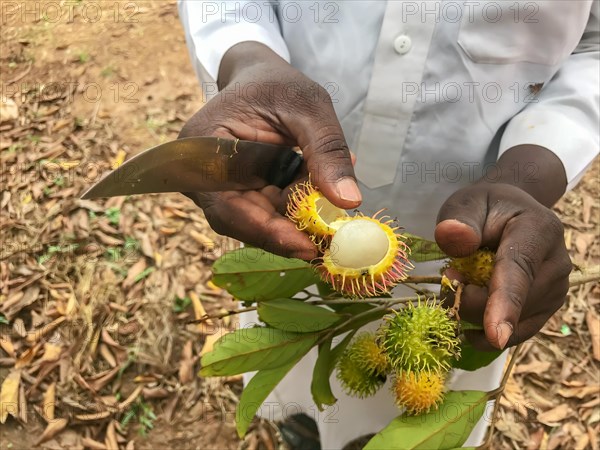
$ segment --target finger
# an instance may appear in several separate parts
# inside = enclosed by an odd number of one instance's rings
[[[212,227],[217,233],[225,235],[284,257],[292,257],[307,260],[313,260],[317,255],[317,250],[306,234],[298,231],[293,223],[276,212],[265,210],[252,201],[245,198],[238,193],[221,193],[211,198],[210,204],[204,203],[203,208],[207,219]]]
[[[327,92],[323,88],[318,88],[319,94],[304,107],[309,110],[301,115],[295,114],[284,117],[284,122],[301,147],[312,181],[335,206],[346,209],[356,208],[360,205],[362,197],[357,184],[349,149]]]
[[[548,319],[547,314],[538,314],[521,321],[515,329],[508,340],[504,348],[517,345],[535,336],[540,329],[541,329]],[[490,342],[487,337],[487,329],[483,330],[468,330],[464,332],[466,338],[473,346],[476,350],[485,351],[494,351],[498,350],[498,347]]]
[[[487,195],[475,195],[472,189],[455,193],[446,200],[438,212],[437,224],[434,235],[437,243],[446,254],[453,257],[461,257],[470,255],[480,247],[487,214]]]
[[[488,340],[493,345],[501,349],[505,347],[517,324],[529,293],[532,284],[549,250],[549,243],[553,241],[538,226],[539,217],[522,213],[508,220],[503,228],[502,236],[497,253],[493,272],[489,285],[489,297],[484,317],[484,326]]]
[[[459,310],[460,319],[478,325],[483,325],[483,319],[488,297],[488,292],[487,288],[474,285],[466,285],[463,290]]]

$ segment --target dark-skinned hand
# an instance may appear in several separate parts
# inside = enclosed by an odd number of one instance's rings
[[[523,179],[532,173],[530,169],[524,169],[520,179],[514,180],[515,171],[497,181],[481,180],[454,193],[444,204],[439,213],[435,236],[437,243],[446,254],[455,257],[469,256],[478,248],[487,248],[497,251],[496,261],[491,280],[486,288],[467,284],[462,294],[459,312],[461,319],[484,326],[482,331],[466,331],[466,336],[477,349],[488,350],[515,345],[532,337],[563,304],[569,287],[568,279],[572,266],[564,241],[563,226],[557,217],[544,203],[549,206],[565,191],[566,179],[559,160],[546,149],[529,146],[522,146],[508,152],[504,161],[499,161],[500,170],[514,171],[515,160],[524,167],[528,159],[536,164],[537,176],[526,184]],[[463,281],[453,270],[449,277]]]
[[[186,123],[178,137],[211,136],[257,141],[275,144],[299,146],[302,150],[306,165],[296,181],[286,189],[268,186],[259,191],[204,193],[185,193],[202,208],[209,223],[216,232],[264,249],[279,255],[309,260],[317,257],[317,250],[306,234],[297,230],[294,224],[284,216],[290,188],[310,174],[311,180],[335,206],[346,209],[356,208],[361,203],[361,196],[356,183],[350,154],[329,95],[326,90],[294,68],[265,46],[254,42],[245,42],[232,47],[224,56],[219,72],[220,93],[208,102]]]

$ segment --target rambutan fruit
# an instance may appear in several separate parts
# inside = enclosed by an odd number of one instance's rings
[[[456,334],[456,322],[449,317],[447,310],[437,303],[432,301],[420,303],[416,306],[410,303],[404,308],[396,310],[384,317],[384,322],[379,331],[379,341],[387,355],[394,370],[399,371],[417,371],[421,370],[438,371],[449,371],[452,358],[457,358],[460,353],[459,340]]]
[[[334,290],[347,296],[360,298],[377,296],[388,292],[393,287],[406,278],[408,272],[413,266],[408,260],[409,249],[403,240],[402,235],[396,233],[397,228],[391,220],[385,216],[379,219],[376,214],[372,217],[360,215],[338,219],[330,225],[336,229],[329,247],[324,253],[322,260],[316,267],[322,279],[330,284]]]
[[[287,211],[287,215],[296,225],[299,230],[304,231],[309,234],[312,241],[323,251],[328,245],[331,238],[335,232],[335,228],[331,224],[338,219],[349,216],[346,211],[336,207],[319,191],[308,181],[297,185],[290,195]]]
[[[480,286],[486,286],[491,278],[494,266],[495,258],[495,253],[487,249],[479,249],[473,254],[467,257],[455,258],[450,259],[447,267],[454,269],[464,276],[467,284],[474,284]]]
[[[433,371],[421,371],[417,372],[409,371],[402,371],[397,374],[392,388],[397,405],[406,409],[407,414],[412,415],[417,415],[429,412],[432,409],[437,409],[444,396],[444,376],[437,372]]]
[[[337,366],[337,376],[341,383],[344,389],[348,394],[363,398],[373,395],[381,386],[385,382],[387,373],[390,369],[389,360],[377,343],[375,334],[365,332],[357,336],[346,349],[338,361]]]

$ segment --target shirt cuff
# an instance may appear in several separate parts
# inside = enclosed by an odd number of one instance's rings
[[[562,162],[565,169],[568,183],[567,190],[572,189],[582,177],[586,169],[593,161],[599,151],[598,142],[588,128],[583,127],[563,114],[553,111],[538,111],[532,112],[524,111],[510,120],[503,134],[499,148],[498,158],[509,149],[515,146],[527,144],[542,146],[555,153]]]
[[[264,44],[288,62],[290,61],[289,51],[281,35],[271,33],[270,31],[259,25],[248,23],[235,23],[226,25],[220,24],[208,37],[205,30],[192,34],[194,45],[194,52],[195,56],[213,80],[217,80],[220,63],[225,53],[232,47],[240,42],[251,41]]]

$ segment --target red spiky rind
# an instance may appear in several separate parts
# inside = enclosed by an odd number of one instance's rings
[[[395,237],[390,242],[395,248],[391,250],[395,257],[386,265],[385,270],[379,272],[369,269],[362,273],[359,277],[349,276],[344,273],[336,273],[324,262],[328,256],[327,252],[316,264],[316,269],[322,280],[331,285],[334,290],[349,298],[364,298],[380,296],[388,293],[397,285],[407,278],[408,272],[414,267],[408,258],[410,254],[410,249],[404,240],[404,236],[395,232],[399,229],[395,221],[388,216],[376,217],[384,210],[380,210],[370,218],[360,213],[353,217],[341,219],[347,221],[354,220],[358,218],[367,218],[378,221],[382,225],[387,228],[387,235]]]

